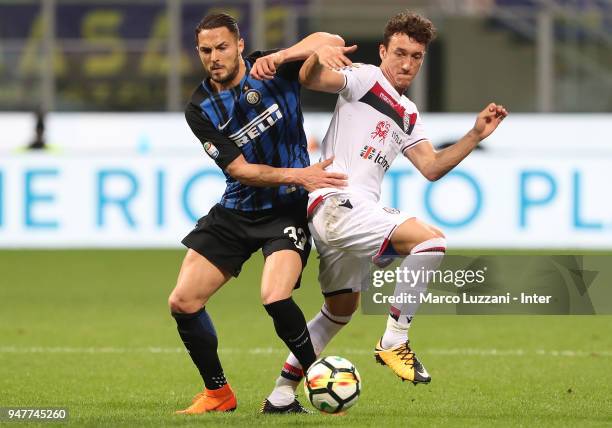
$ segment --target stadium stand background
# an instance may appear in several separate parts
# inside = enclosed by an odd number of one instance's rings
[[[434,1],[364,0],[254,0],[250,1],[136,0],[92,1],[56,0],[0,0],[0,111],[33,111],[41,107],[47,111],[179,111],[201,73],[197,58],[193,53],[193,26],[206,12],[222,9],[237,15],[247,42],[247,49],[283,47],[312,31],[324,30],[339,33],[350,43],[359,43],[355,60],[375,63],[377,48],[386,18],[407,6],[429,16],[439,29],[439,38],[431,47],[423,76],[417,80],[410,94],[425,112],[466,112],[475,110],[493,94],[517,112],[607,112],[612,110],[612,3],[601,0],[438,0]],[[332,110],[334,97],[309,94],[304,97],[306,110]]]

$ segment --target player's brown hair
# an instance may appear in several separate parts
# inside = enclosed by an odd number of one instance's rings
[[[232,33],[236,36],[236,40],[240,38],[240,33],[237,22],[233,17],[225,13],[219,13],[217,14],[210,14],[205,16],[198,24],[195,29],[195,41],[196,47],[198,44],[198,37],[199,33],[203,30],[224,27],[228,29]]]
[[[430,20],[422,16],[412,12],[404,11],[391,18],[387,23],[384,30],[384,34],[383,43],[386,48],[388,46],[390,39],[394,34],[401,33],[408,35],[409,37],[426,46],[436,37],[436,29]]]

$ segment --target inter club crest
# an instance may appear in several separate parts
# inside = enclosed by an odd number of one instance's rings
[[[248,104],[252,105],[252,106],[256,105],[260,102],[262,97],[260,92],[254,89],[249,89],[245,94],[245,98]]]

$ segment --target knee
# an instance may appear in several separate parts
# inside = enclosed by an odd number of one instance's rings
[[[273,297],[271,293],[263,293],[262,291],[261,296],[261,301],[264,306],[269,304],[273,303],[278,300]]]
[[[414,217],[401,224],[391,237],[392,244],[397,253],[401,255],[408,255],[426,248],[443,248],[443,252],[446,248],[446,241],[444,233],[438,228],[427,224]]]
[[[442,230],[434,226],[429,226],[431,235],[429,239],[443,239],[446,243],[445,238],[446,238]]]
[[[442,230],[436,227],[423,222],[419,221],[415,219],[416,232],[414,235],[418,238],[414,240],[414,248],[424,246],[422,245],[446,249],[446,238]]]
[[[436,240],[439,244],[445,248],[446,248],[447,243],[446,242],[446,237],[442,231],[436,227],[432,226],[430,226],[431,230],[431,235],[430,240]]]
[[[447,246],[446,238],[442,231],[436,228],[432,228],[432,230],[428,231],[421,243],[417,244],[417,246],[423,245],[423,244],[427,245],[428,244],[432,246],[441,248],[445,250]]]
[[[267,305],[278,301],[287,299],[292,296],[293,286],[285,285],[287,286],[282,286],[278,283],[277,286],[262,286],[261,293],[261,300],[263,305]]]
[[[444,254],[446,252],[447,244],[444,234],[437,228],[433,228],[424,238],[422,241],[413,246],[410,250],[410,254],[419,253],[431,252]]]
[[[287,299],[287,298],[291,297],[291,293],[279,292],[269,291],[271,292],[262,292],[261,296],[261,300],[263,305],[267,305],[278,301]]]
[[[421,242],[423,242],[434,239],[441,239],[445,240],[445,236],[442,230],[434,226],[418,220],[415,217],[415,225],[417,229],[416,235],[419,237]]]
[[[342,306],[337,306],[331,305],[331,307],[326,304],[327,309],[333,316],[344,317],[348,317],[353,315],[357,310],[359,306],[359,300],[357,299],[356,301],[349,303],[351,304],[346,304]]]
[[[342,317],[346,316],[350,316],[354,314],[358,308],[359,304],[359,293],[350,293],[348,294],[340,294],[335,296],[329,297],[325,299],[325,305],[328,311],[333,315]]]
[[[201,309],[206,302],[202,302],[198,300],[192,299],[187,299],[182,296],[176,292],[172,292],[168,299],[168,306],[171,313],[194,313]]]

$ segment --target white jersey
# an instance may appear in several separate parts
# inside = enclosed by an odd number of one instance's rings
[[[326,171],[348,174],[348,185],[345,189],[325,188],[316,190],[309,195],[311,202],[321,196],[340,192],[354,194],[377,202],[380,197],[381,184],[385,173],[399,153],[404,153],[420,142],[427,140],[417,108],[406,96],[399,94],[386,78],[379,67],[365,64],[356,64],[341,70],[345,77],[345,85],[339,94],[332,120],[322,143],[321,155],[323,160],[334,156],[333,164]]]

